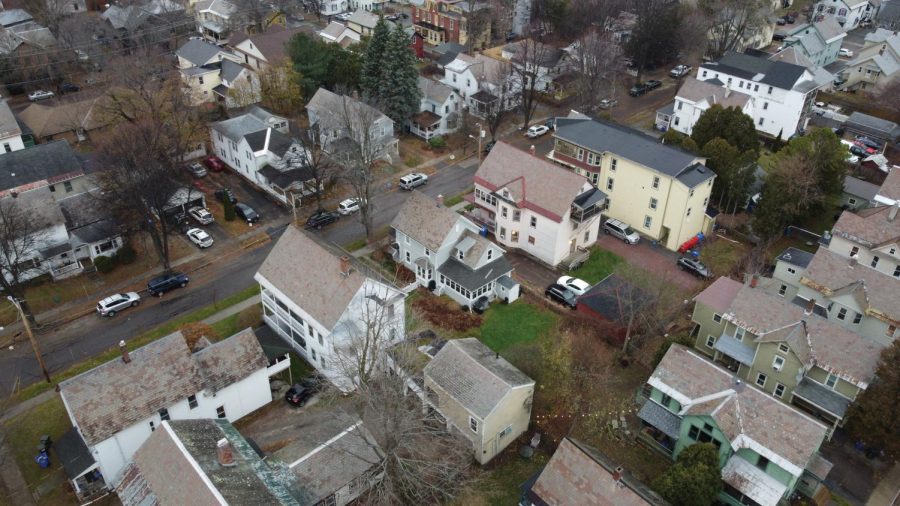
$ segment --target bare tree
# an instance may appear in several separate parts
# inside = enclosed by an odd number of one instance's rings
[[[486,125],[491,135],[491,140],[494,141],[499,134],[499,130],[507,117],[512,111],[510,103],[517,100],[519,98],[513,87],[515,80],[515,73],[512,65],[508,62],[504,61],[495,66],[492,71],[494,75],[490,81],[497,83],[496,88],[492,94],[496,97],[496,100],[488,106],[484,113],[484,117]]]
[[[490,42],[490,38],[492,17],[492,11],[486,7],[475,9],[477,2],[468,2],[469,10],[466,14],[466,30],[467,36],[465,45],[468,53],[475,49],[483,48],[485,44]]]
[[[579,108],[585,113],[591,113],[597,108],[602,98],[611,97],[610,91],[614,90],[614,83],[622,52],[621,47],[614,41],[609,32],[596,30],[589,30],[576,41],[571,56],[574,69],[578,74],[576,83]]]
[[[512,67],[516,78],[519,97],[519,106],[524,118],[524,129],[528,129],[531,120],[537,107],[539,95],[543,90],[539,87],[539,83],[549,78],[542,71],[542,66],[551,49],[540,42],[529,38],[521,41],[515,54],[512,59]]]
[[[51,225],[41,221],[39,211],[26,208],[13,196],[0,197],[0,275],[0,284],[6,293],[19,301],[23,313],[30,323],[35,323],[34,315],[25,298],[25,281],[30,278],[29,274],[40,268],[40,248],[47,246],[48,235],[47,230]]]
[[[60,25],[63,19],[71,13],[70,8],[70,3],[63,0],[23,0],[23,7],[42,25],[50,29],[53,34],[59,34]]]
[[[306,157],[306,167],[310,170],[315,186],[315,195],[317,206],[317,210],[321,211],[323,208],[324,189],[329,182],[337,175],[337,167],[326,154],[321,143],[321,136],[317,127],[313,126],[299,134],[296,138],[307,154]]]
[[[661,278],[644,270],[632,267],[628,264],[622,264],[615,273],[619,282],[614,281],[609,284],[611,293],[607,294],[618,302],[619,316],[617,323],[624,331],[622,352],[627,354],[630,347],[640,348],[651,338],[663,335],[670,324],[681,309],[683,301],[676,289],[666,277]]]
[[[700,0],[698,4],[699,10],[694,14],[701,14],[706,18],[709,37],[709,48],[708,55],[712,58],[717,58],[729,51],[742,51],[746,45],[747,41],[768,25],[768,19],[772,12],[772,3],[767,0]]]

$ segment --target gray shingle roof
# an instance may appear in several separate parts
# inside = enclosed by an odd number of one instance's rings
[[[878,193],[880,186],[874,184],[848,175],[844,178],[843,191],[846,193],[863,198],[867,200],[872,201]]]
[[[187,60],[196,66],[201,66],[206,64],[217,55],[221,52],[221,48],[209,42],[202,40],[193,39],[187,42],[176,51],[176,55]]]
[[[0,156],[0,192],[35,182],[68,176],[75,177],[84,173],[82,161],[65,140],[58,140],[11,152]]]
[[[62,463],[67,476],[73,480],[79,476],[91,466],[95,464],[95,460],[75,427],[72,427],[61,437],[53,443],[56,454]]]
[[[496,279],[501,276],[509,274],[513,269],[505,255],[500,255],[497,259],[475,270],[453,258],[449,258],[438,269],[439,272],[468,290],[473,291]]]
[[[835,391],[807,378],[803,378],[794,390],[793,394],[816,404],[839,418],[843,418],[851,402],[850,400],[836,393]]]
[[[409,236],[432,251],[438,251],[449,233],[460,219],[464,218],[432,198],[418,191],[412,191],[390,226],[395,229]]]
[[[131,362],[126,364],[121,358],[114,359],[84,373],[60,383],[60,391],[74,420],[87,444],[92,446],[151,415],[207,388],[215,391],[258,370],[267,366],[268,362],[252,331],[248,329],[192,355],[181,332],[176,332],[130,352]]]
[[[44,186],[21,193],[15,198],[8,195],[0,198],[1,205],[13,205],[32,220],[32,225],[36,230],[40,230],[64,224],[65,218],[48,187]]]
[[[33,18],[28,12],[23,9],[8,9],[4,10],[0,10],[0,26],[4,27],[4,28],[29,21],[31,21]]]
[[[363,119],[374,121],[387,118],[382,112],[375,108],[351,97],[337,94],[323,88],[319,88],[307,105],[308,110],[314,111],[322,128],[337,129],[344,128],[346,122],[343,117],[343,110],[346,100],[346,107],[353,115]],[[354,111],[362,111],[357,116]]]
[[[320,245],[295,226],[289,226],[278,241],[258,270],[258,274],[281,291],[289,299],[325,327],[331,329],[336,325],[342,314],[367,278],[355,267],[348,276],[341,275],[340,258]]]
[[[221,78],[231,83],[236,79],[245,68],[241,65],[225,58],[221,63]]]
[[[10,107],[5,99],[0,98],[0,138],[18,135],[22,133],[19,125]]]
[[[672,177],[677,177],[694,165],[697,156],[661,143],[656,139],[629,128],[597,119],[583,120],[567,119],[558,123],[554,137],[576,144],[597,152],[610,152]]]
[[[791,264],[805,269],[809,264],[814,256],[812,253],[798,249],[793,247],[789,247],[778,256],[777,260],[787,262]]]
[[[453,89],[446,85],[435,80],[420,76],[418,80],[418,86],[422,97],[427,100],[432,101],[438,105],[443,105],[446,100],[450,97],[453,92]]]
[[[845,123],[848,128],[855,129],[869,134],[880,139],[887,139],[895,142],[900,136],[900,126],[893,122],[862,113],[857,111],[852,113],[848,118]]]
[[[513,388],[534,385],[534,381],[475,338],[464,338],[449,341],[425,367],[424,374],[467,410],[484,420]]]
[[[711,71],[715,71],[783,89],[792,89],[805,71],[804,67],[780,61],[772,61],[766,58],[753,56],[741,53],[729,52],[715,62],[706,63],[700,66]]]

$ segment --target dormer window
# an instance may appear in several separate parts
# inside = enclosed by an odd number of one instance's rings
[[[487,254],[487,260],[491,260],[493,256],[493,251],[492,249],[488,249]]]
[[[459,260],[464,260],[464,252],[461,250],[457,250],[457,255]]]

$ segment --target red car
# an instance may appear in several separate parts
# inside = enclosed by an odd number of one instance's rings
[[[203,164],[209,169],[215,172],[219,172],[223,171],[226,167],[224,163],[217,157],[213,155],[203,158]]]
[[[855,145],[866,151],[866,153],[871,154],[869,155],[877,153],[877,150],[873,148],[858,140],[854,142],[854,146]]]

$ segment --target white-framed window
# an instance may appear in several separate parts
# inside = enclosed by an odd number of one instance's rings
[[[653,198],[651,196],[649,204],[650,209],[657,209],[658,203],[658,199],[654,198]]]
[[[870,265],[872,268],[876,268],[880,259],[879,258],[878,256],[873,256]]]
[[[769,106],[768,102],[764,102],[763,105],[763,109],[766,110],[768,109],[768,104]]]
[[[775,355],[772,365],[773,369],[777,371],[781,371],[784,365],[785,361],[784,357],[783,357],[779,355]]]
[[[849,254],[851,257],[857,255],[859,251],[859,247],[855,246],[853,246],[850,251]]]
[[[536,228],[537,224],[537,218],[534,216],[533,215],[530,219],[530,224],[531,228]]]
[[[521,211],[517,209],[514,209],[513,212],[512,220],[515,222],[519,222],[521,218]]]
[[[610,170],[612,171],[616,171],[617,167],[617,159],[613,158],[611,159],[611,163]]]
[[[584,234],[583,241],[585,244],[589,243],[590,239],[590,229],[587,229]]]
[[[837,319],[842,320],[842,321],[846,319],[847,312],[848,312],[847,308],[840,308],[837,314]]]
[[[714,335],[708,335],[706,342],[706,346],[711,349],[714,347],[716,339]]]
[[[825,384],[828,388],[832,388],[833,389],[837,383],[838,379],[836,375],[832,374],[829,373],[826,379]]]
[[[650,229],[649,228],[651,227],[652,223],[652,217],[648,216],[645,216],[643,224],[644,228]]]
[[[658,176],[654,176],[652,182],[652,188],[655,189],[659,189],[660,183],[660,179]]]
[[[612,178],[608,178],[607,181],[606,188],[608,191],[612,191],[614,186],[614,179]]]
[[[781,284],[778,291],[778,295],[784,297],[786,292],[787,287],[785,284]]]
[[[789,346],[785,343],[780,343],[778,348],[780,352],[785,353],[789,352]]]
[[[767,376],[763,373],[758,373],[756,377],[756,384],[761,387],[764,388],[767,380]]]
[[[787,270],[788,273],[792,274],[796,274],[796,270],[794,268],[788,267]]]
[[[505,239],[506,237],[506,231],[505,227],[500,227],[500,231],[499,236],[501,239]]]
[[[738,341],[742,341],[743,338],[745,334],[745,329],[741,327],[736,327],[735,332],[735,337]]]
[[[493,256],[493,251],[492,249],[488,249],[487,254],[487,260],[491,260]]]
[[[507,218],[508,216],[508,208],[504,206],[501,206],[501,215],[503,218]]]
[[[478,431],[478,422],[475,418],[470,416],[469,419],[469,426],[470,430],[477,433]]]
[[[761,126],[762,126],[764,122],[764,118],[762,117],[760,117],[758,121],[758,125]]]
[[[691,214],[692,209],[690,208],[688,208],[686,214],[686,215],[688,218]]]
[[[786,388],[785,385],[781,384],[782,383],[777,383],[775,388],[773,392],[773,395],[779,398],[782,398]]]
[[[861,324],[860,323],[862,318],[862,314],[855,311],[854,316],[852,323],[855,325]]]
[[[720,323],[722,320],[722,316],[719,314],[714,314],[712,318],[712,320],[716,323]]]

